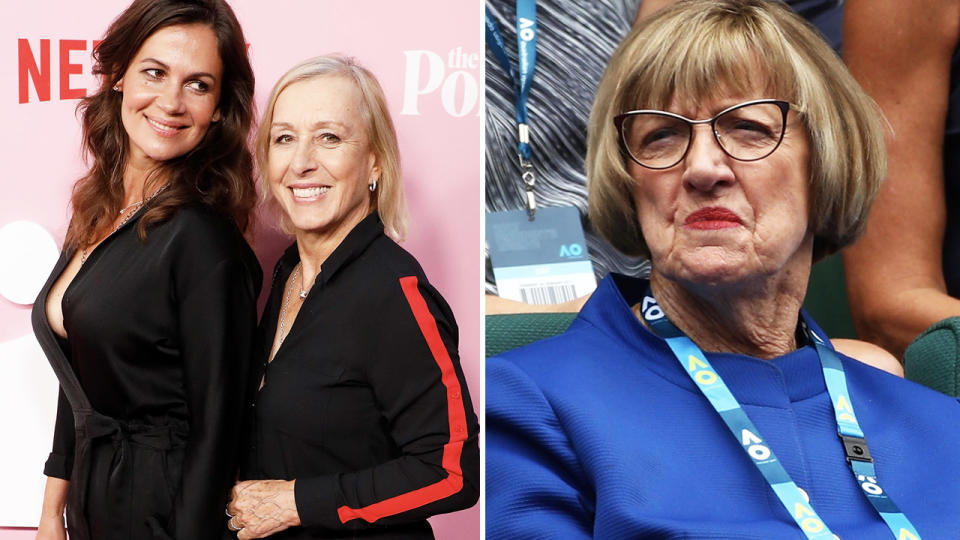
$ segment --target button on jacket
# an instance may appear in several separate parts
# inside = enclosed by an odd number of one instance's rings
[[[477,501],[479,489],[478,425],[457,354],[458,329],[448,305],[428,282],[416,260],[383,233],[383,226],[374,212],[357,225],[327,259],[286,337],[266,371],[264,387],[257,393],[249,457],[244,476],[250,479],[294,479],[297,509],[303,525],[283,532],[275,538],[432,538],[427,516],[469,507]],[[271,293],[260,324],[261,357],[266,363],[282,305],[286,281],[300,258],[294,243],[276,265]],[[259,385],[259,375],[251,386]]]

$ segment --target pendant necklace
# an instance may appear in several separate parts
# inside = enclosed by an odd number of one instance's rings
[[[277,340],[277,349],[281,345],[286,336],[285,331],[285,318],[293,290],[297,283],[297,279],[299,276],[299,299],[304,300],[310,292],[304,288],[304,282],[302,268],[302,263],[298,263],[291,274],[290,285],[286,290],[279,323],[279,334]]]
[[[164,185],[147,198],[135,202],[121,209],[117,214],[120,218],[119,224],[115,225],[108,237],[117,231],[144,205],[154,198],[167,188],[167,185]],[[81,252],[81,257],[80,262],[81,266],[85,263],[88,253],[87,248],[83,248]]]
[[[299,289],[300,287],[299,295],[301,299],[305,299],[308,295],[308,291],[304,288],[304,281],[303,274],[302,272],[300,276],[300,280]]]

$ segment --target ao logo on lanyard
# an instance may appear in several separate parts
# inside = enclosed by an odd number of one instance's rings
[[[765,443],[758,430],[698,346],[668,319],[649,289],[641,302],[641,312],[651,328],[665,340],[684,369],[717,412],[803,532],[810,539],[836,537],[810,505],[805,492],[794,483],[772,450]],[[825,345],[822,339],[804,326],[821,360],[825,381],[834,409],[839,435],[844,447],[854,477],[865,495],[898,540],[920,540],[920,536],[911,523],[879,485],[872,457],[854,411],[847,386],[843,365],[833,350]]]

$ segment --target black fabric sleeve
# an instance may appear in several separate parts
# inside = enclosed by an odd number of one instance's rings
[[[180,489],[175,498],[173,535],[178,539],[219,538],[225,527],[224,509],[229,491],[236,477],[247,380],[251,364],[250,360],[256,319],[256,287],[261,282],[239,258],[223,260],[211,268],[186,259],[183,263],[192,268],[182,268],[176,286],[179,303],[179,326],[185,390],[190,416],[190,431],[185,452]]]
[[[75,435],[73,414],[71,406],[66,397],[65,393],[60,388],[52,450],[45,464],[43,473],[47,476],[69,480],[72,471],[75,443]]]
[[[370,357],[361,360],[367,367],[367,375],[392,438],[402,456],[368,469],[350,473],[297,479],[295,486],[297,508],[303,525],[330,528],[360,528],[371,524],[386,525],[417,521],[436,514],[467,508],[476,503],[479,495],[479,428],[458,358],[456,324],[448,306],[434,288],[410,275],[392,284],[391,290],[372,311],[378,314],[376,323],[371,325],[371,339],[377,340]]]

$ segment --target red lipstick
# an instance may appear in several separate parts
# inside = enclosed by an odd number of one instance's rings
[[[685,226],[696,229],[711,230],[734,227],[742,225],[742,221],[734,212],[722,207],[707,207],[696,211],[687,216],[684,222]]]

